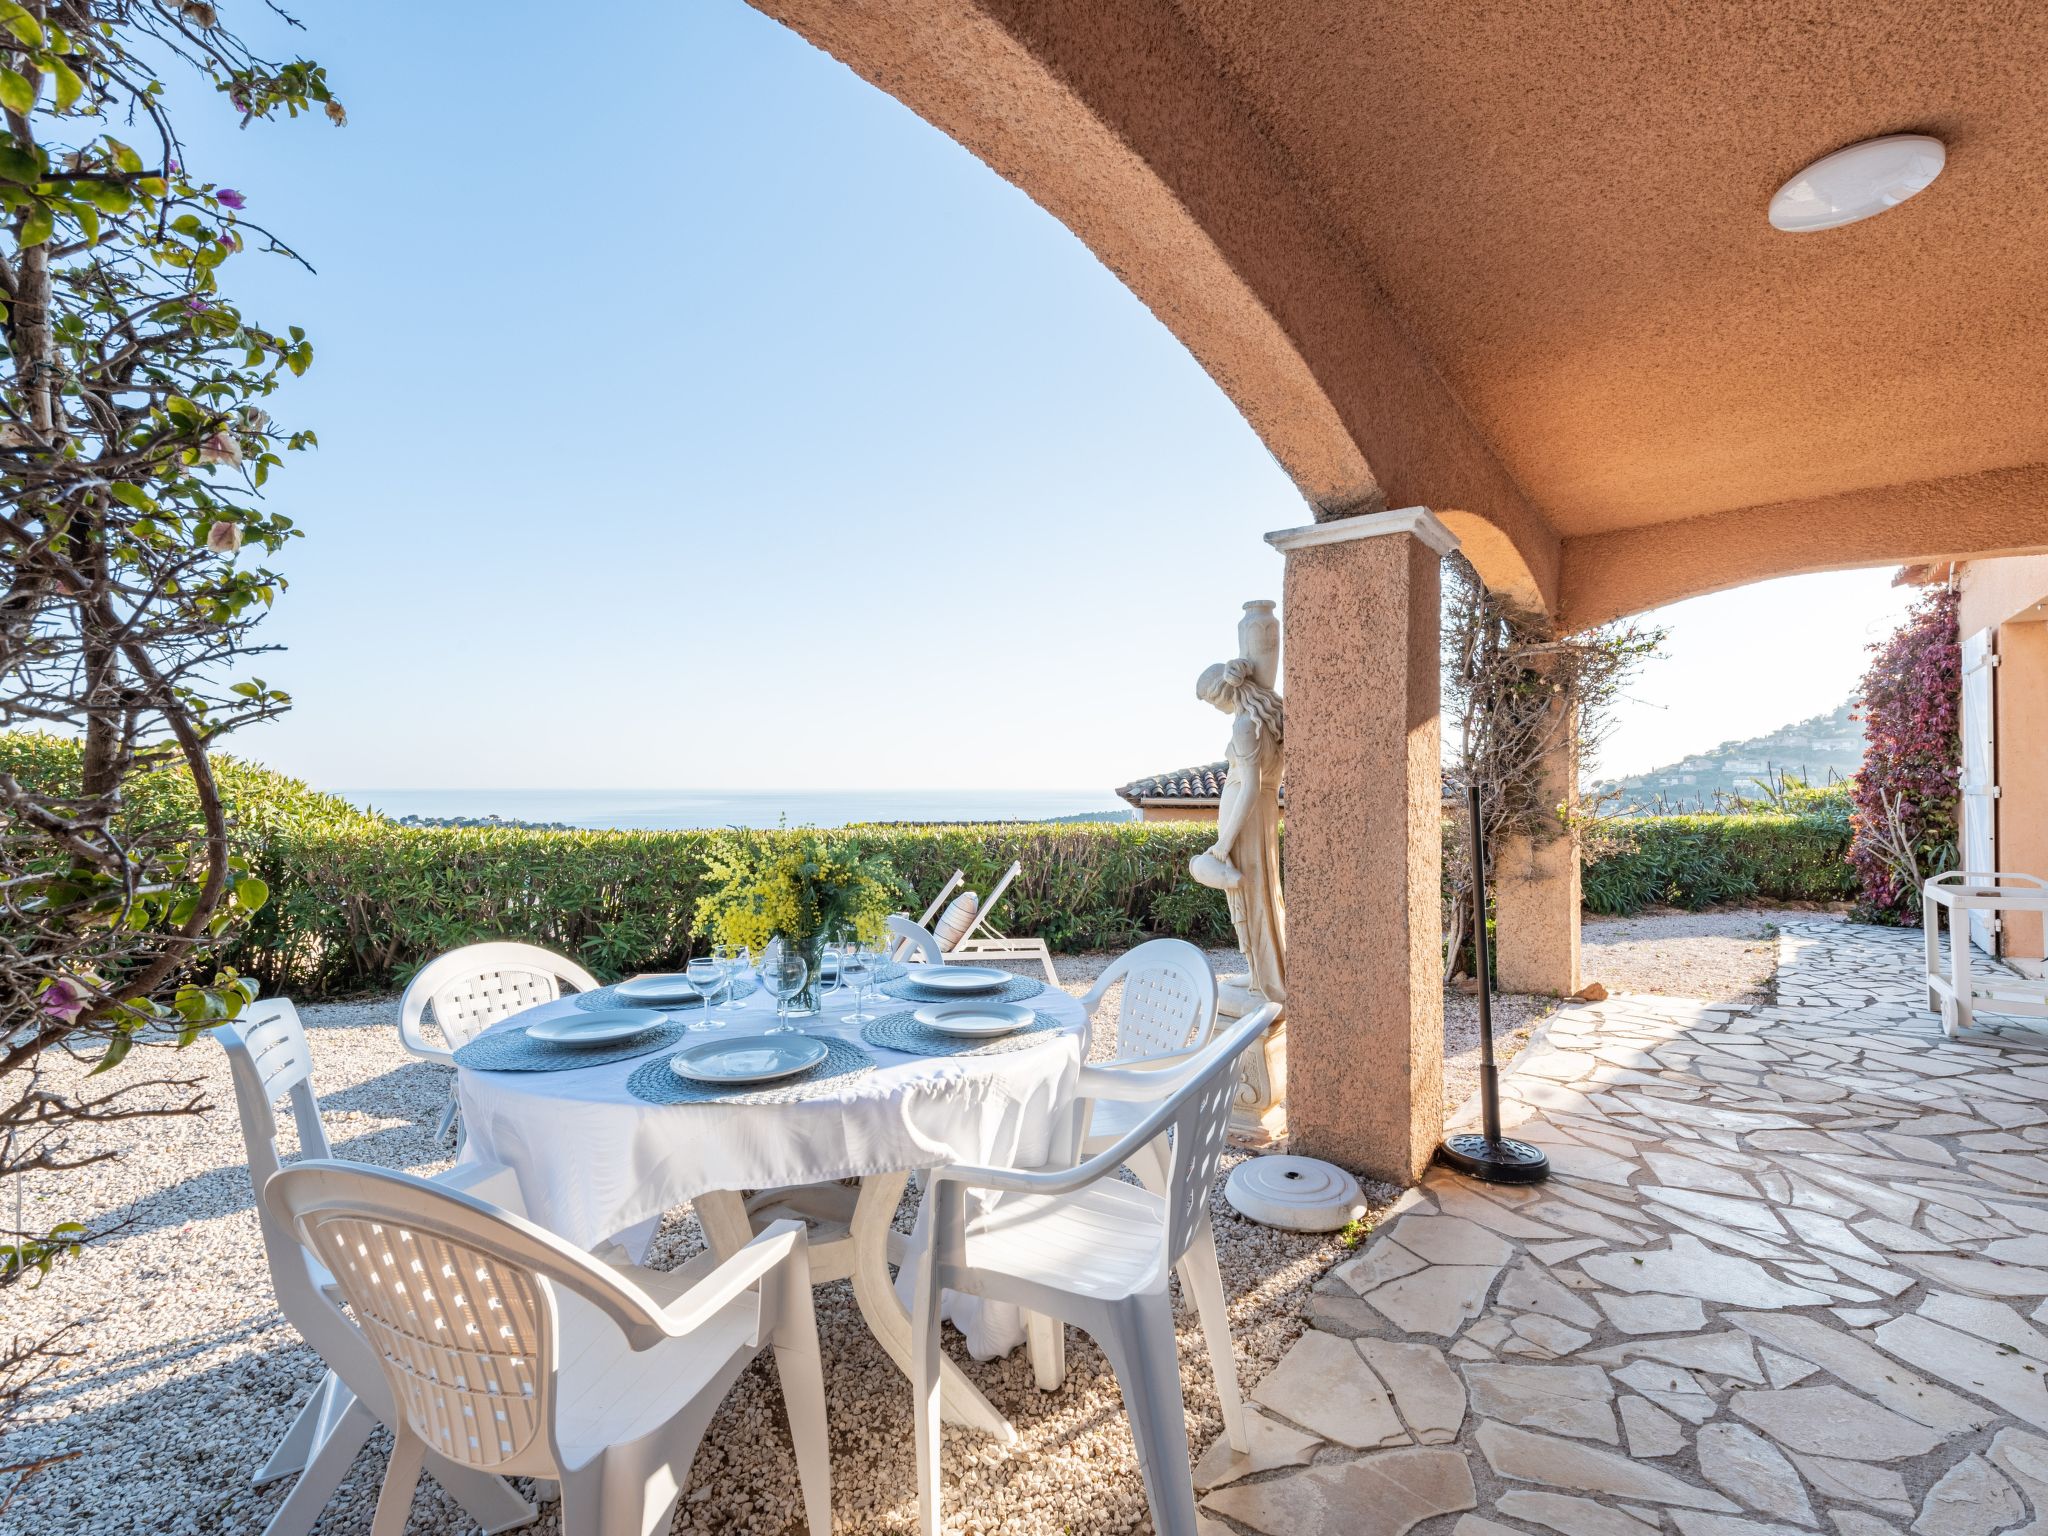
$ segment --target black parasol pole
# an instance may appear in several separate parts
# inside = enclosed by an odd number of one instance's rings
[[[1530,1143],[1501,1136],[1497,1067],[1493,1049],[1491,1007],[1492,982],[1487,927],[1488,906],[1485,873],[1485,851],[1480,787],[1476,780],[1466,786],[1470,836],[1474,967],[1477,989],[1481,1063],[1479,1068],[1482,1132],[1459,1132],[1444,1139],[1437,1159],[1455,1170],[1488,1182],[1531,1183],[1546,1179],[1550,1170],[1546,1154]]]

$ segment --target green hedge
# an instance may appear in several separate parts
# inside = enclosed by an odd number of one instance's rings
[[[1855,872],[1847,862],[1848,830],[1832,817],[1750,813],[1650,817],[1611,823],[1602,829],[1600,856],[1588,861],[1582,877],[1584,903],[1593,912],[1619,916],[1659,905],[1695,909],[1716,905],[1784,901],[1848,901],[1858,893]]]
[[[224,959],[274,992],[314,996],[393,987],[434,954],[483,938],[521,938],[573,956],[603,978],[678,966],[686,958],[710,832],[558,832],[400,827],[282,776],[222,756],[215,762],[239,841],[272,893],[270,902],[232,943]],[[994,919],[1003,930],[1042,937],[1056,950],[1114,949],[1162,933],[1213,946],[1232,939],[1224,899],[1186,877],[1186,861],[1213,839],[1213,827],[1198,823],[857,827],[846,834],[887,855],[905,884],[904,905],[916,912],[958,867],[972,889],[987,892],[1014,859],[1024,866]],[[1585,904],[1596,913],[1622,914],[1660,905],[1696,908],[1722,903],[1849,900],[1856,894],[1842,818],[1817,807],[1812,813],[1674,816],[1610,823],[1584,873]],[[0,770],[41,785],[62,785],[77,769],[76,745],[50,736],[0,732]],[[152,778],[133,801],[138,818],[192,817],[191,786],[176,772]]]
[[[690,927],[703,873],[704,832],[546,832],[490,829],[414,829],[374,823],[366,828],[277,833],[263,840],[255,864],[274,896],[228,959],[272,990],[315,995],[393,986],[436,953],[484,937],[521,938],[576,957],[601,978],[679,966],[691,950]],[[1187,879],[1186,861],[1214,838],[1206,824],[1166,823],[859,828],[849,834],[888,856],[905,883],[905,905],[915,912],[959,867],[970,888],[987,892],[1013,859],[1024,865],[994,919],[1003,930],[1042,937],[1057,951],[1118,948],[1160,933],[1211,946],[1232,941],[1223,896]],[[1586,904],[1594,913],[1621,914],[1653,907],[1852,899],[1856,890],[1842,829],[1795,815],[1652,817],[1617,825],[1582,877]]]
[[[270,989],[311,995],[391,986],[436,953],[484,937],[523,939],[575,957],[602,978],[679,966],[689,953],[691,920],[700,891],[708,832],[543,831],[378,827],[272,837],[256,852],[255,865],[274,895],[227,959]],[[1155,933],[1176,933],[1206,944],[1226,943],[1231,931],[1223,897],[1186,879],[1186,860],[1211,842],[1214,830],[1185,824],[862,828],[848,835],[887,855],[905,883],[905,906],[918,911],[958,867],[972,888],[986,893],[1014,858],[1025,866],[993,918],[1000,929],[1043,937],[1055,949],[1116,948]]]

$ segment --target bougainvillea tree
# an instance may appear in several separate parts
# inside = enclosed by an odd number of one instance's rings
[[[0,725],[54,730],[82,743],[76,781],[55,785],[0,781],[0,1288],[33,1278],[94,1233],[76,1219],[26,1224],[19,1212],[61,1205],[63,1171],[112,1154],[92,1124],[198,1110],[193,1084],[136,1069],[105,1077],[51,1069],[67,1059],[113,1073],[134,1046],[180,1045],[245,1005],[251,989],[209,963],[209,946],[266,898],[240,858],[207,757],[223,733],[280,711],[284,695],[241,670],[252,627],[283,586],[266,563],[295,533],[260,493],[281,454],[313,439],[274,424],[265,402],[312,359],[304,334],[259,325],[223,291],[222,272],[247,250],[291,253],[248,214],[249,198],[189,165],[169,104],[195,85],[242,122],[305,114],[343,120],[319,67],[303,59],[268,63],[242,43],[201,0],[0,0],[0,524]],[[140,777],[170,772],[190,778],[189,815],[147,817],[127,792]],[[0,1341],[0,1413],[41,1362],[40,1341]],[[47,1180],[32,1207],[18,1197],[27,1178]]]
[[[1937,588],[1921,598],[1892,637],[1871,647],[1873,659],[1859,686],[1859,714],[1868,736],[1865,759],[1852,787],[1854,810],[1850,856],[1862,885],[1858,916],[1880,923],[1911,923],[1919,921],[1921,881],[1955,865],[1959,829],[1957,813],[1961,758],[1961,671],[1956,592]]]

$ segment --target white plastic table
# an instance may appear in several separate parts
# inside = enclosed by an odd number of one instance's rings
[[[884,1350],[908,1376],[912,1349],[908,1314],[889,1276],[891,1224],[911,1171],[952,1163],[1041,1166],[1063,1145],[1080,1065],[1087,1052],[1088,1021],[1077,998],[1051,987],[1027,1003],[1062,1024],[1027,1049],[981,1056],[913,1057],[868,1046],[844,1016],[854,1008],[850,989],[827,995],[824,1014],[799,1022],[806,1032],[854,1041],[874,1059],[878,1070],[798,1103],[647,1103],[628,1092],[625,1081],[652,1056],[561,1072],[482,1072],[457,1066],[466,1154],[513,1169],[530,1218],[584,1248],[650,1235],[654,1221],[674,1206],[692,1201],[712,1250],[722,1258],[744,1246],[753,1232],[744,1192],[811,1186],[799,1200],[814,1223],[814,1279],[849,1278],[863,1318]],[[1010,1440],[1015,1431],[963,1374],[947,1361],[942,1388],[946,1417]],[[1022,1315],[992,1312],[969,1320],[969,1346],[982,1358],[1011,1348],[1025,1336]],[[721,1005],[728,1038],[757,1032],[774,1021],[773,1001],[757,991],[744,1009]],[[567,997],[506,1020],[506,1028],[575,1010]],[[838,1210],[818,1208],[839,1192],[828,1181],[859,1179],[858,1194]],[[871,996],[869,1012],[884,1014],[917,1005]],[[693,1032],[670,1051],[714,1037]],[[699,1017],[694,1008],[673,1016],[684,1023]]]
[[[2012,872],[1953,871],[1928,879],[1923,886],[1923,919],[1928,1007],[1940,1013],[1945,1034],[1952,1038],[1972,1025],[1975,1009],[2022,1018],[2048,1018],[2048,982],[1997,972],[1975,973],[1967,914],[1972,911],[2028,911],[2048,915],[2048,882],[2036,876]],[[1939,953],[1940,910],[1949,910],[1951,975],[1942,976]]]

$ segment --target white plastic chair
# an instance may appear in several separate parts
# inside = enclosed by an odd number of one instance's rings
[[[485,1473],[559,1480],[564,1536],[644,1536],[668,1529],[705,1429],[735,1380],[764,1347],[775,1351],[811,1536],[831,1536],[830,1483],[825,1396],[802,1227],[780,1222],[679,1296],[661,1297],[520,1217],[404,1174],[328,1161],[294,1163],[266,1185],[265,1203],[332,1272],[401,1410],[370,1536],[402,1536],[425,1457]]]
[[[1104,1066],[1152,1069],[1173,1064],[1207,1043],[1216,1026],[1218,987],[1206,957],[1190,942],[1168,938],[1145,942],[1113,961],[1081,1001],[1091,1023],[1108,991],[1120,981],[1124,986],[1117,1023],[1115,1058]],[[1132,1100],[1105,1100],[1091,1105],[1080,1146],[1081,1155],[1093,1155],[1117,1141],[1144,1116],[1144,1105]]]
[[[1141,1122],[1109,1149],[1069,1170],[1037,1171],[951,1166],[931,1172],[925,1201],[926,1245],[917,1267],[913,1376],[921,1531],[928,1536],[941,1532],[938,1398],[941,1294],[948,1289],[1006,1302],[1080,1326],[1098,1341],[1118,1378],[1144,1478],[1154,1531],[1182,1536],[1197,1526],[1167,1275],[1195,1242],[1209,1235],[1208,1199],[1222,1156],[1239,1057],[1280,1014],[1272,1004],[1233,1024],[1187,1062],[1152,1073],[1084,1067],[1079,1092],[1093,1098],[1149,1097],[1158,1100]],[[1247,1450],[1228,1335],[1211,1330],[1204,1307],[1205,1331],[1224,1407],[1232,1447]],[[1121,1164],[1163,1135],[1171,1148],[1163,1195],[1132,1186],[1116,1176]],[[971,1189],[1002,1192],[1004,1197],[969,1217],[965,1195]]]
[[[395,1423],[395,1412],[376,1359],[337,1302],[332,1277],[271,1214],[262,1197],[263,1185],[281,1166],[275,1102],[288,1094],[302,1157],[325,1160],[333,1157],[311,1082],[311,1056],[303,1027],[291,1001],[272,999],[255,1002],[242,1017],[210,1031],[229,1056],[260,1228],[277,1301],[285,1317],[330,1368],[253,1482],[258,1487],[297,1473],[298,1480],[266,1527],[266,1536],[307,1536],[378,1422]],[[529,1523],[537,1512],[502,1479],[436,1458],[430,1464],[436,1478],[488,1533]],[[475,1162],[449,1170],[440,1180],[516,1209],[519,1190],[510,1169]]]
[[[490,1025],[516,1012],[558,999],[563,980],[579,991],[594,990],[599,982],[575,962],[534,945],[506,940],[468,945],[432,960],[415,975],[401,997],[399,1027],[402,1045],[412,1056],[454,1067],[453,1052]],[[452,1079],[447,1103],[436,1129],[437,1138],[446,1136],[455,1123],[459,1103]],[[424,1035],[421,1024],[430,1005],[442,1039],[437,1043]]]
[[[892,945],[892,958],[907,958],[918,964],[944,964],[945,957],[937,938],[923,927],[900,915],[890,915],[885,920],[888,933],[898,942]]]

